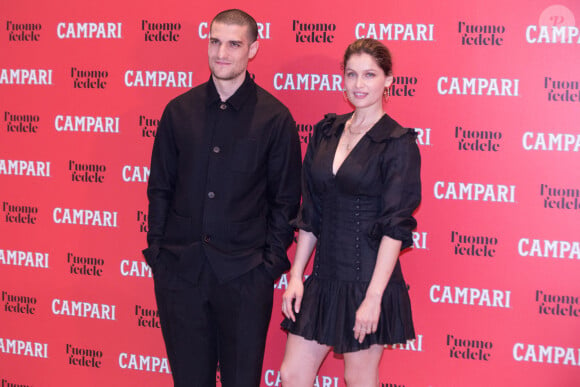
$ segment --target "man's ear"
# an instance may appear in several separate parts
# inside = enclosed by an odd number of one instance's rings
[[[257,53],[259,48],[259,41],[257,40],[250,44],[249,51],[249,59],[253,59]]]

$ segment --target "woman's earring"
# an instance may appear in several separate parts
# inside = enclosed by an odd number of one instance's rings
[[[346,91],[346,89],[344,89],[342,90],[343,94],[343,99],[348,103],[350,103],[350,99],[349,101]]]
[[[383,96],[385,100],[385,102],[387,102],[390,96],[390,88],[385,88],[383,95]]]

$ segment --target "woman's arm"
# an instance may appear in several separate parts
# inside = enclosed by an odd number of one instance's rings
[[[362,343],[366,334],[374,333],[377,330],[383,294],[385,290],[397,261],[401,247],[402,242],[387,236],[383,236],[380,243],[377,258],[371,279],[364,298],[356,313],[355,324],[353,328],[355,339]]]
[[[295,322],[295,313],[299,312],[303,294],[303,281],[304,271],[315,247],[317,242],[316,236],[312,232],[301,230],[299,232],[295,256],[290,272],[290,279],[286,290],[283,295],[282,311],[285,316]]]

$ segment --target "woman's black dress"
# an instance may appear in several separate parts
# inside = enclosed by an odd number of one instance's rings
[[[415,338],[409,295],[398,260],[384,292],[377,332],[366,336],[362,344],[355,340],[353,331],[356,311],[363,300],[374,269],[381,237],[385,235],[402,241],[402,249],[412,246],[412,230],[417,226],[412,214],[421,200],[420,157],[414,130],[402,127],[386,114],[362,137],[347,157],[335,175],[331,169],[340,137],[351,114],[337,116],[331,113],[316,125],[303,164],[303,201],[298,217],[292,222],[296,227],[311,232],[318,238],[312,274],[306,279],[300,313],[296,315],[296,323],[286,318],[281,325],[287,331],[332,347],[337,354],[365,349],[374,344],[389,344],[402,343]]]

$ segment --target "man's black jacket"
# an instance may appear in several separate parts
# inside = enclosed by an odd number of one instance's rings
[[[270,94],[258,86],[247,73],[244,83],[226,102],[221,102],[212,79],[173,99],[164,110],[157,132],[153,148],[147,193],[149,200],[147,247],[143,252],[157,279],[165,278],[165,286],[172,287],[177,277],[194,283],[205,260],[211,265],[221,283],[232,279],[263,263],[273,280],[290,267],[286,251],[292,240],[293,228],[288,224],[298,210],[300,198],[301,150],[294,120],[286,107]]]

